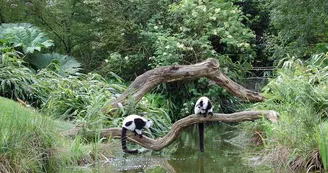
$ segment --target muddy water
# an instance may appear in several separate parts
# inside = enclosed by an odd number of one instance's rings
[[[116,153],[117,157],[113,158],[107,162],[107,164],[113,172],[144,173],[142,172],[153,173],[163,173],[167,172],[174,173],[231,173],[273,172],[275,172],[267,167],[260,166],[256,166],[256,158],[245,158],[243,150],[245,150],[245,141],[241,140],[239,135],[240,131],[235,127],[231,125],[220,123],[206,124],[205,141],[205,152],[203,153],[199,152],[197,126],[188,127],[174,143],[160,152],[146,151],[137,155],[130,155],[119,152]]]

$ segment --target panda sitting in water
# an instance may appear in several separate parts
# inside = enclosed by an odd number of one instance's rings
[[[213,116],[213,107],[211,102],[208,97],[202,96],[204,97],[200,97],[197,101],[194,108],[194,113],[197,115],[201,115],[205,117],[208,115]],[[200,151],[203,152],[204,152],[204,123],[199,123],[198,125],[199,133],[199,137]]]
[[[128,130],[136,133],[134,134],[137,135],[137,133],[140,138],[144,137],[142,135],[142,130],[143,128],[147,128],[147,129],[151,127],[153,123],[152,121],[138,115],[133,114],[128,116],[123,120],[121,139],[122,149],[122,151],[127,153],[134,154],[138,153],[138,150],[128,150],[126,144],[126,131]]]

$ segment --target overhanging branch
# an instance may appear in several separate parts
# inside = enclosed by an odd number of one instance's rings
[[[154,87],[161,83],[192,79],[206,77],[212,80],[236,96],[244,99],[256,101],[263,101],[265,98],[260,93],[249,90],[238,84],[233,81],[223,73],[220,70],[220,63],[215,59],[211,58],[197,64],[189,65],[178,65],[166,66],[153,69],[148,71],[141,75],[136,78],[122,95],[105,106],[102,110],[103,114],[109,112],[109,108],[113,108],[117,107],[119,103],[124,104],[126,103],[126,99],[129,98],[137,102],[149,91]]]

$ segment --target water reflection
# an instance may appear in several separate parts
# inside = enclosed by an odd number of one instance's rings
[[[160,173],[164,172],[175,173],[220,173],[226,173],[235,172],[240,173],[263,172],[271,172],[271,170],[266,168],[261,170],[257,167],[252,167],[248,165],[243,160],[240,154],[243,149],[242,145],[238,146],[235,139],[240,131],[233,126],[221,123],[217,123],[213,124],[207,124],[205,130],[205,152],[203,153],[199,152],[198,131],[196,125],[189,127],[181,134],[180,138],[160,153],[156,152],[151,152],[135,155],[122,154],[108,163],[113,168],[118,172],[140,173],[144,172],[151,173]]]
[[[128,155],[124,154],[123,158],[118,158],[114,160],[107,162],[116,172],[129,173],[135,173],[150,172],[154,171],[159,172],[163,172],[176,173],[175,169],[168,163],[168,159],[166,158],[154,155],[141,155],[143,154],[135,155]]]

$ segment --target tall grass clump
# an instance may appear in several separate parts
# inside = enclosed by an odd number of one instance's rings
[[[289,59],[283,63],[282,68],[277,71],[277,77],[271,80],[268,85],[263,88],[264,93],[267,99],[263,102],[255,104],[254,109],[267,110],[274,110],[280,113],[280,119],[279,123],[271,123],[264,121],[253,124],[245,123],[244,126],[249,129],[260,131],[264,146],[262,154],[263,160],[274,164],[280,169],[285,169],[297,171],[306,170],[310,171],[327,169],[327,141],[327,128],[323,128],[323,124],[327,124],[328,96],[328,70],[327,66],[328,62],[328,56],[324,54],[315,55],[308,61],[304,62],[294,58]]]
[[[25,67],[6,66],[1,66],[0,64],[0,96],[6,97],[9,98],[15,98],[13,99],[19,98],[25,100],[34,100],[32,93],[33,88],[31,86],[35,81],[35,77],[32,73],[31,70]]]
[[[8,98],[15,99],[19,98],[25,100],[31,100],[29,101],[35,100],[32,93],[33,89],[30,85],[36,82],[35,76],[32,70],[23,65],[25,63],[21,56],[21,53],[9,47],[1,47],[0,43],[0,56],[1,54],[0,61],[0,96],[6,97]]]
[[[81,146],[78,148],[73,146],[80,145],[82,143],[75,144],[71,141],[62,137],[60,133],[64,130],[70,129],[72,125],[68,123],[53,120],[50,118],[41,115],[34,110],[25,108],[11,100],[0,97],[0,146],[0,172],[55,172],[63,167],[72,166],[77,166],[80,159],[87,158],[87,151]]]
[[[41,111],[46,114],[56,118],[73,121],[77,123],[82,123],[92,129],[97,129],[102,126],[109,127],[115,127],[120,126],[125,116],[132,114],[138,114],[146,116],[154,121],[154,127],[152,128],[155,136],[163,135],[164,133],[168,131],[171,124],[171,120],[167,113],[167,109],[165,107],[160,107],[156,101],[161,96],[148,94],[138,104],[134,104],[132,100],[127,102],[129,103],[114,114],[110,116],[103,114],[100,110],[108,102],[118,97],[126,88],[124,84],[115,82],[108,83],[104,78],[97,74],[92,73],[86,74],[77,74],[66,77],[61,76],[54,72],[45,69],[39,71],[36,75],[38,82],[32,85],[36,89],[34,93],[41,101]]]
[[[320,124],[319,128],[317,132],[317,139],[319,143],[319,151],[322,161],[323,166],[325,170],[328,170],[328,132],[327,134],[328,128],[328,123],[327,121],[324,123]]]
[[[42,102],[41,107],[43,111],[49,114],[58,118],[65,119],[74,119],[80,117],[84,119],[91,119],[97,117],[98,112],[107,101],[113,98],[122,91],[125,87],[124,85],[114,84],[110,84],[105,81],[100,75],[90,73],[88,74],[79,74],[71,75],[67,77],[63,77],[54,72],[53,72],[46,69],[39,71],[36,75],[39,82],[32,86],[39,89],[34,92],[40,99]]]

